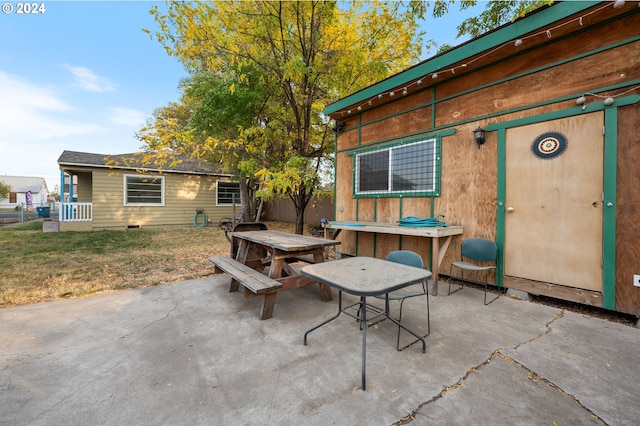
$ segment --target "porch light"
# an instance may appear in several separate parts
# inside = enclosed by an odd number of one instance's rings
[[[480,146],[485,143],[485,130],[480,127],[478,127],[473,131],[474,137],[478,145],[478,149],[480,149]]]

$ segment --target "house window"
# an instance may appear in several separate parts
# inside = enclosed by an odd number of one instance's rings
[[[125,194],[124,204],[130,206],[164,206],[164,176],[132,175],[124,175],[124,196]]]
[[[238,182],[228,182],[218,181],[217,186],[217,205],[233,205],[234,197],[235,194],[235,205],[241,205],[240,191],[240,187]]]
[[[436,139],[420,140],[413,139],[393,146],[380,147],[370,150],[362,151],[355,154],[354,180],[356,197],[384,197],[407,196],[439,196],[440,174],[439,144]]]
[[[12,203],[17,203],[17,194],[14,192],[10,192],[9,197],[9,202]]]

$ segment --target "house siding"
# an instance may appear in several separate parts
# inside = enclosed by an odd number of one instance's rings
[[[216,207],[216,184],[218,179],[211,176],[170,173],[161,174],[155,173],[145,173],[145,175],[164,176],[165,200],[164,206],[124,206],[124,174],[132,174],[120,171],[106,170],[94,170],[92,182],[93,214],[92,228],[96,230],[105,229],[118,229],[175,226],[186,226],[193,225],[194,217],[196,210],[203,209],[211,224],[217,224],[221,217],[232,216],[232,207]],[[198,216],[198,224],[203,219]]]

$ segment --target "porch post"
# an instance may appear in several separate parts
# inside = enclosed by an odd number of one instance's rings
[[[59,199],[59,221],[63,221],[64,199],[64,170],[60,170],[60,178]]]

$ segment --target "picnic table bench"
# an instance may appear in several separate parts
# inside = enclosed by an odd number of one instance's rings
[[[257,295],[261,295],[270,291],[276,290],[282,287],[281,283],[240,262],[227,256],[211,257],[209,259],[215,266],[215,273],[224,272],[230,275],[232,279],[236,282],[235,286],[236,290],[238,283],[242,284],[246,289]]]
[[[294,262],[301,261],[308,263],[319,263],[324,261],[324,249],[341,243],[338,241],[268,230],[264,229],[249,231],[233,231],[232,238],[239,240],[235,258],[228,256],[213,257],[209,259],[215,266],[215,272],[224,271],[231,277],[229,292],[236,292],[241,284],[245,289],[245,297],[265,296],[260,315],[261,320],[271,318],[273,314],[277,292],[314,284],[319,285],[322,300],[327,301],[332,299],[331,290],[328,286],[300,274],[289,264]],[[268,268],[267,274],[261,272]]]

